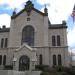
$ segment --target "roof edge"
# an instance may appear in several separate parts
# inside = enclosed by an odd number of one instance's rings
[[[16,14],[11,16],[11,19],[13,19],[17,17],[22,13],[27,10],[26,9],[25,7],[24,9],[19,12]],[[32,10],[33,10],[42,15],[43,16],[48,16],[48,13],[44,13],[40,11],[33,7]]]
[[[54,25],[49,25],[48,29],[58,29],[67,28],[67,26],[62,24],[52,24]]]

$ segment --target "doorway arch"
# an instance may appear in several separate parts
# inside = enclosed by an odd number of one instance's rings
[[[30,64],[30,58],[28,56],[24,55],[20,57],[19,62],[19,71],[22,71],[29,70]]]

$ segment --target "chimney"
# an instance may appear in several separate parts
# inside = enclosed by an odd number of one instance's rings
[[[4,29],[7,27],[4,25],[1,27]]]
[[[66,21],[64,19],[62,22],[62,25],[66,25]]]

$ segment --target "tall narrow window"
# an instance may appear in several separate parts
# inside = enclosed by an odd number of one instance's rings
[[[57,39],[57,46],[58,46],[62,45],[60,43],[60,36],[58,34]]]
[[[55,36],[52,36],[52,46],[56,46],[56,43]]]
[[[42,65],[42,54],[40,54],[39,57],[39,64]]]
[[[53,66],[57,65],[56,64],[56,55],[53,55]]]
[[[31,26],[27,26],[23,28],[22,33],[22,44],[25,43],[26,43],[30,46],[34,46],[34,28]]]
[[[5,48],[7,48],[8,40],[8,38],[5,38]]]
[[[3,65],[7,64],[6,63],[6,55],[4,55],[3,58]]]
[[[61,56],[62,55],[58,55],[58,65],[62,65]]]
[[[1,48],[3,48],[4,43],[4,39],[2,37],[1,42]]]
[[[0,55],[0,66],[2,63],[2,55]]]

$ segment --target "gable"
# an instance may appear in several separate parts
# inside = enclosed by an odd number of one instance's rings
[[[11,17],[11,19],[13,19],[17,17],[25,11],[26,11],[28,15],[29,17],[29,14],[32,10],[38,13],[43,16],[48,15],[47,13],[44,13],[40,11],[35,8],[34,7],[34,6],[31,1],[27,1],[24,9],[20,11],[20,12],[16,14],[14,11],[13,14]]]
[[[26,11],[25,7],[24,9],[20,11],[20,12],[16,14],[11,16],[11,19],[13,19],[17,17],[21,14]],[[34,8],[32,8],[32,10],[43,16],[45,16],[45,13],[42,12]]]
[[[24,43],[20,48],[16,50],[16,52],[21,50],[25,50],[23,49],[28,50],[31,52],[33,49],[31,47]]]
[[[31,58],[36,58],[36,49],[31,48],[31,47],[26,44],[23,44],[20,48],[15,51],[15,55],[18,57],[23,56],[21,55],[26,55],[30,57]]]

